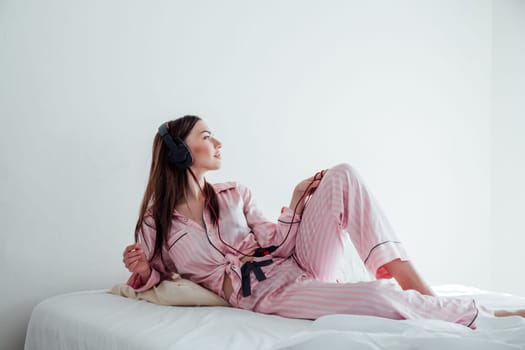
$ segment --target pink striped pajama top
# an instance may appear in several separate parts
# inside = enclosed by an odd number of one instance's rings
[[[228,302],[235,307],[292,318],[315,319],[323,315],[339,313],[369,315],[397,319],[436,319],[459,323],[475,329],[474,323],[479,311],[474,300],[427,296],[413,290],[403,291],[382,266],[395,259],[409,260],[404,249],[380,208],[354,168],[345,163],[328,169],[301,216],[294,216],[291,208],[283,207],[277,223],[268,222],[256,206],[249,189],[235,182],[214,184],[220,209],[220,232],[223,240],[243,253],[248,254],[261,247],[280,245],[272,254],[253,259],[257,262],[273,261],[261,268],[266,279],[259,281],[255,273],[250,273],[251,295],[243,296],[242,288],[241,255],[222,243],[207,211],[202,214],[205,228],[174,210],[169,234],[163,248],[163,259],[157,257],[151,261],[152,271],[149,280],[143,283],[137,274],[132,274],[127,283],[138,291],[143,291],[170,277],[174,271],[224,297],[223,284],[225,273],[231,279],[233,290]],[[348,234],[367,269],[378,280],[353,283],[338,283],[337,264],[344,255],[342,236]],[[148,215],[139,234],[141,246],[150,261],[153,254],[155,239],[154,220]],[[283,241],[291,226],[287,239]]]

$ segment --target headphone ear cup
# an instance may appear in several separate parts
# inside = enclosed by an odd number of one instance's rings
[[[188,146],[184,142],[180,137],[173,138],[175,148],[171,146],[168,156],[170,160],[170,163],[174,165],[178,169],[185,169],[189,167],[193,162],[192,156]]]
[[[191,166],[193,160],[189,148],[180,137],[172,138],[169,133],[166,122],[159,127],[158,131],[163,140],[168,148],[168,160],[175,168],[183,170]]]

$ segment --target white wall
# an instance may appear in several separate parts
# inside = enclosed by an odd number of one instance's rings
[[[525,295],[525,283],[523,271],[524,265],[525,229],[523,223],[525,196],[525,101],[524,97],[525,91],[525,2],[517,0],[493,1],[493,53],[492,128],[493,132],[492,143],[492,163],[493,167],[492,186],[492,195],[493,215],[491,244],[493,251],[493,280],[495,288],[517,294]]]
[[[238,180],[250,186],[268,218],[276,219],[281,205],[288,205],[294,184],[318,170],[342,162],[350,162],[361,172],[409,250],[416,265],[431,284],[458,283],[492,288],[490,273],[490,128],[492,7],[490,1],[276,1],[257,2],[235,1],[153,2],[131,1],[3,1],[0,5],[0,75],[2,130],[2,220],[7,226],[0,235],[0,272],[6,292],[0,303],[0,349],[21,349],[30,312],[35,304],[48,296],[77,290],[107,288],[128,276],[120,260],[123,247],[132,241],[133,228],[146,179],[153,135],[161,121],[188,113],[202,115],[223,142],[224,169],[210,176],[211,181]]]

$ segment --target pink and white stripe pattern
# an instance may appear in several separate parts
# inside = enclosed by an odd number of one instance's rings
[[[396,236],[387,219],[355,170],[347,164],[341,164],[330,169],[327,173],[305,209],[296,239],[295,256],[299,265],[309,272],[318,280],[329,282],[335,282],[334,271],[337,271],[336,265],[344,258],[344,247],[342,239],[342,235],[348,235],[369,272],[375,276],[382,265],[398,258],[408,260],[407,256],[400,241]]]
[[[204,227],[174,210],[168,236],[163,248],[163,258],[152,258],[156,234],[152,216],[147,217],[139,235],[142,247],[151,263],[153,271],[148,281],[141,281],[138,275],[132,275],[127,283],[138,291],[146,290],[176,272],[224,297],[223,282],[226,274],[231,280],[233,291],[228,301],[233,306],[259,312],[296,318],[315,319],[323,315],[338,313],[369,315],[397,319],[436,319],[460,323],[473,328],[478,309],[473,300],[426,296],[414,291],[403,291],[390,277],[383,265],[395,259],[408,260],[403,247],[378,205],[355,170],[347,164],[340,164],[327,171],[300,218],[289,208],[284,207],[277,223],[269,222],[257,207],[248,188],[234,182],[214,184],[220,209],[220,231],[212,224],[209,212],[203,212]],[[258,248],[282,244],[291,224],[292,228],[286,241],[269,257],[255,258],[261,260],[272,258],[273,264],[261,267],[267,278],[260,282],[251,274],[251,295],[243,298],[241,290],[241,254],[229,247],[248,253]],[[372,281],[353,283],[337,283],[338,266],[345,257],[343,235],[348,235],[369,272],[378,279]]]
[[[379,279],[372,281],[353,283],[337,283],[337,277],[334,272],[345,255],[342,236],[348,234],[362,260],[370,273],[378,278],[391,277],[382,266],[395,259],[408,260],[406,252],[377,203],[367,189],[357,172],[347,164],[341,164],[329,169],[305,209],[296,237],[294,259],[281,264],[268,273],[268,283],[262,282],[253,287],[261,289],[252,300],[240,300],[240,307],[252,308],[256,311],[295,318],[315,319],[321,316],[335,313],[369,315],[395,319],[436,319],[459,323],[473,328],[478,311],[474,301],[423,295],[416,291],[403,291],[394,280]]]

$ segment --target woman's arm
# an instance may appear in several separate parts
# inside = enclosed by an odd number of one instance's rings
[[[128,269],[132,274],[126,283],[138,292],[150,289],[161,281],[161,275],[166,270],[162,261],[158,256],[152,260],[154,251],[156,234],[153,217],[147,217],[144,221],[138,236],[140,241],[127,247],[124,253],[124,263]]]
[[[145,253],[140,244],[135,243],[126,247],[123,254],[123,261],[127,269],[133,274],[137,274],[140,278],[141,281],[146,281],[150,278],[151,274],[151,267],[149,263]]]
[[[282,207],[281,214],[278,220],[277,224],[266,219],[257,206],[253,198],[250,190],[239,183],[237,187],[243,201],[243,211],[248,225],[255,236],[257,241],[261,247],[280,246],[273,254],[273,256],[284,257],[289,257],[293,252],[295,245],[295,237],[300,219],[300,215],[293,216],[293,210],[286,207]]]
[[[257,207],[250,190],[246,187],[239,185],[238,187],[244,203],[244,212],[247,222],[261,247],[280,246],[273,255],[283,257],[290,257],[295,247],[295,238],[301,218],[307,196],[303,196],[307,191],[310,195],[319,184],[322,177],[326,170],[324,170],[298,184],[293,193],[290,208],[282,207],[281,214],[278,220],[277,224],[268,221]],[[297,204],[296,212],[293,210]]]

